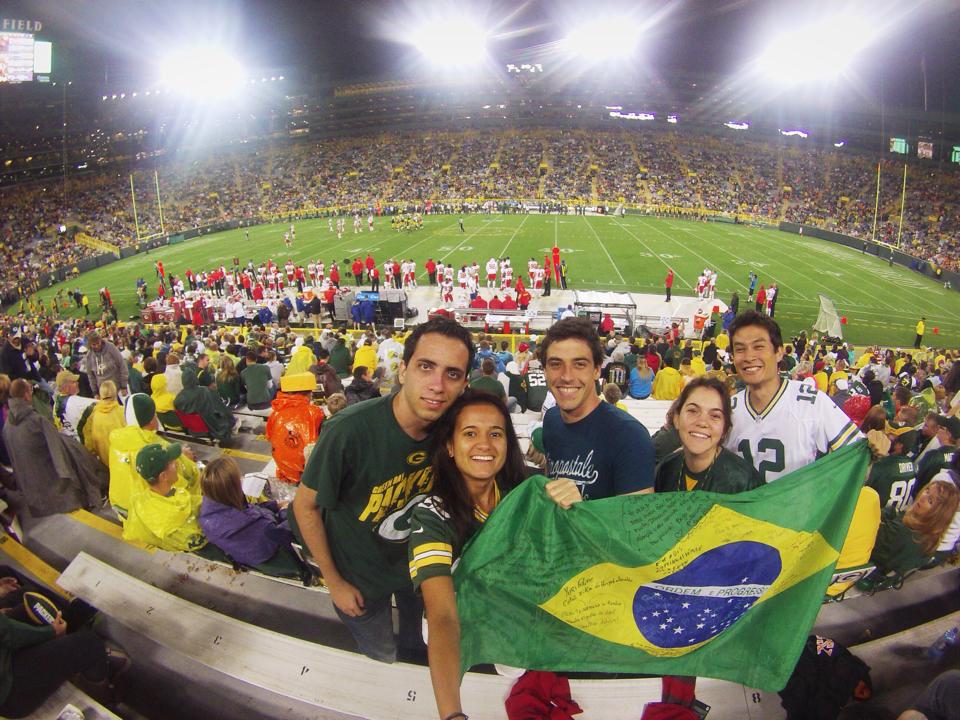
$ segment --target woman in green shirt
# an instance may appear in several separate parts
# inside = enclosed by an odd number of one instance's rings
[[[239,406],[242,402],[241,393],[240,376],[232,359],[224,353],[220,359],[220,370],[216,376],[217,390],[220,397],[228,407],[235,408]]]
[[[752,464],[723,447],[732,426],[732,408],[725,384],[716,378],[701,376],[689,381],[671,408],[672,421],[679,434],[681,447],[663,459],[656,469],[655,492],[702,490],[723,493],[737,493],[762,486],[762,480]]]
[[[466,542],[478,531],[504,495],[525,479],[523,456],[509,415],[501,399],[485,392],[467,389],[436,424],[432,441],[434,477],[433,493],[414,510],[408,547],[410,573],[415,588],[422,592],[428,625],[428,655],[431,675],[440,718],[463,718],[460,698],[460,656],[459,645],[460,631],[452,573]]]
[[[950,525],[957,511],[960,500],[960,491],[952,482],[932,481],[921,490],[913,504],[903,513],[891,507],[884,508],[871,559],[876,566],[878,573],[886,574],[892,571],[904,574],[919,567],[934,554],[943,534]]]

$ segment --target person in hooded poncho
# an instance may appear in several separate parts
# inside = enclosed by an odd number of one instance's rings
[[[174,412],[174,405],[175,395],[167,390],[167,380],[164,374],[156,374],[151,380],[151,395],[156,404],[156,411],[160,413]]]
[[[312,350],[304,344],[302,338],[297,337],[296,346],[293,352],[289,363],[283,375],[297,375],[308,371],[312,365],[316,364],[316,358]]]
[[[100,505],[108,483],[106,469],[74,439],[59,433],[51,421],[37,413],[32,404],[32,386],[26,380],[18,379],[11,384],[8,417],[2,432],[19,486],[18,493],[31,514],[36,517],[69,512],[82,508],[93,508]]]
[[[117,389],[115,383],[111,380],[106,380],[99,386],[99,401],[95,404],[84,428],[83,435],[84,444],[87,449],[96,455],[105,466],[109,465],[109,438],[112,431],[124,425],[124,416],[123,411],[117,400]]]
[[[306,372],[293,375],[285,375],[281,380],[281,390],[272,403],[272,412],[266,424],[266,436],[272,447],[272,452],[277,468],[277,477],[285,482],[299,483],[305,464],[304,448],[316,440],[325,415],[321,408],[311,403],[311,395],[317,384],[313,373]]]
[[[132,495],[145,489],[145,482],[135,469],[136,457],[140,449],[150,444],[159,444],[165,447],[170,444],[157,433],[161,428],[156,412],[156,406],[151,397],[145,394],[131,394],[124,402],[125,425],[112,431],[109,438],[110,455],[109,460],[110,479],[109,488],[110,503],[122,520],[126,519]],[[177,460],[178,474],[183,479],[186,489],[199,492],[199,471],[192,450],[185,446],[183,452]]]
[[[226,407],[217,394],[207,387],[200,387],[198,383],[198,374],[196,366],[191,364],[183,365],[182,376],[183,390],[175,397],[174,406],[177,411],[184,413],[197,414],[203,419],[212,437],[221,441],[230,439],[235,421],[232,412]]]
[[[677,398],[684,386],[683,378],[679,371],[668,365],[666,365],[657,372],[653,382],[653,398],[657,400],[673,400]]]

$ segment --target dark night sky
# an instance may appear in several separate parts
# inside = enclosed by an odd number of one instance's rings
[[[0,16],[43,21],[43,38],[54,41],[54,64],[62,79],[87,80],[106,92],[151,77],[154,59],[169,45],[188,42],[228,44],[252,68],[341,81],[403,75],[412,57],[410,48],[382,37],[386,29],[402,33],[408,13],[430,5],[443,5],[447,0],[379,2],[372,0],[167,0],[158,3],[135,0],[9,0],[0,7]],[[774,26],[790,25],[817,2],[770,0],[659,0],[608,2],[461,0],[458,6],[470,5],[508,36],[494,41],[490,48],[495,59],[506,63],[531,48],[543,48],[563,35],[564,17],[613,9],[647,8],[664,16],[645,39],[641,58],[655,74],[666,76],[677,72],[734,75],[756,54]],[[884,38],[861,54],[854,69],[866,85],[874,86],[882,69],[890,101],[915,107],[920,103],[920,57],[926,55],[932,109],[939,109],[942,89],[949,109],[960,110],[960,4],[954,0],[874,0],[870,3],[871,21],[888,26]],[[841,0],[823,4],[833,9],[846,3]]]

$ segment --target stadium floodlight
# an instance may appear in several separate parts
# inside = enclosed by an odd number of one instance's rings
[[[741,131],[749,129],[749,122],[738,122],[730,121],[723,124],[730,129]]]
[[[780,85],[808,82],[819,83],[840,78],[856,56],[876,39],[878,34],[876,19],[865,12],[861,15],[849,10],[841,13],[820,15],[813,21],[796,25],[774,37],[758,60],[759,70],[771,80]]]
[[[467,14],[451,13],[426,19],[412,29],[410,41],[428,61],[442,67],[454,67],[473,66],[480,63],[486,58],[488,33],[479,20]]]
[[[628,17],[602,17],[590,19],[576,24],[561,42],[561,46],[565,53],[586,63],[601,63],[617,59],[625,59],[632,55],[641,37],[643,28],[634,18]]]
[[[678,116],[675,114],[670,114],[667,118],[667,122],[671,124],[677,124],[678,122]]]
[[[242,84],[245,74],[240,63],[226,51],[213,47],[195,47],[173,52],[162,61],[160,68],[161,85],[169,92],[196,99],[223,99],[235,93]]]
[[[844,147],[847,143],[843,140],[841,140],[834,143],[833,142],[833,146],[836,148],[840,148]]]
[[[809,137],[809,133],[805,131],[797,129],[793,130],[788,130],[778,129],[779,133],[784,136],[789,137],[799,137],[805,139]]]

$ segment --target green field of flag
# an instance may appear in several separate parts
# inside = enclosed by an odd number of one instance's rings
[[[421,271],[428,256],[458,265],[476,260],[483,266],[488,257],[510,255],[517,276],[523,276],[530,256],[543,263],[544,254],[556,244],[564,251],[572,289],[661,293],[668,265],[676,271],[674,295],[693,295],[697,277],[705,266],[718,271],[718,297],[727,302],[734,290],[740,294],[742,309],[747,307],[748,271],[756,271],[762,284],[777,283],[780,291],[775,314],[787,337],[812,326],[819,308],[818,293],[830,297],[848,322],[844,329],[846,339],[858,344],[876,343],[912,347],[916,322],[922,316],[927,317],[926,345],[960,346],[960,295],[930,278],[856,250],[809,237],[739,225],[634,216],[624,218],[542,215],[464,215],[466,232],[459,232],[456,215],[426,216],[423,230],[406,233],[391,230],[389,218],[376,218],[376,230],[353,233],[351,219],[341,241],[329,230],[325,219],[296,222],[296,245],[288,251],[282,237],[288,222],[251,227],[248,241],[242,229],[203,236],[123,260],[85,274],[65,286],[86,291],[95,313],[99,287],[108,286],[123,320],[136,313],[135,279],[143,277],[154,297],[157,283],[152,263],[162,259],[168,272],[180,275],[188,268],[195,271],[231,264],[233,258],[258,263],[270,256],[281,265],[289,258],[300,264],[321,257],[325,263],[372,252],[380,265],[387,257],[415,259]],[[38,297],[49,298],[53,291],[43,290]],[[67,314],[78,317],[82,310],[70,309]],[[348,269],[340,267],[344,281]]]
[[[735,495],[695,492],[638,495],[583,502],[563,511],[545,496],[543,477],[531,478],[507,496],[466,549],[455,572],[463,670],[485,662],[539,670],[686,675],[723,679],[768,691],[780,691],[787,682],[815,620],[849,526],[870,456],[863,440],[758,489]]]

